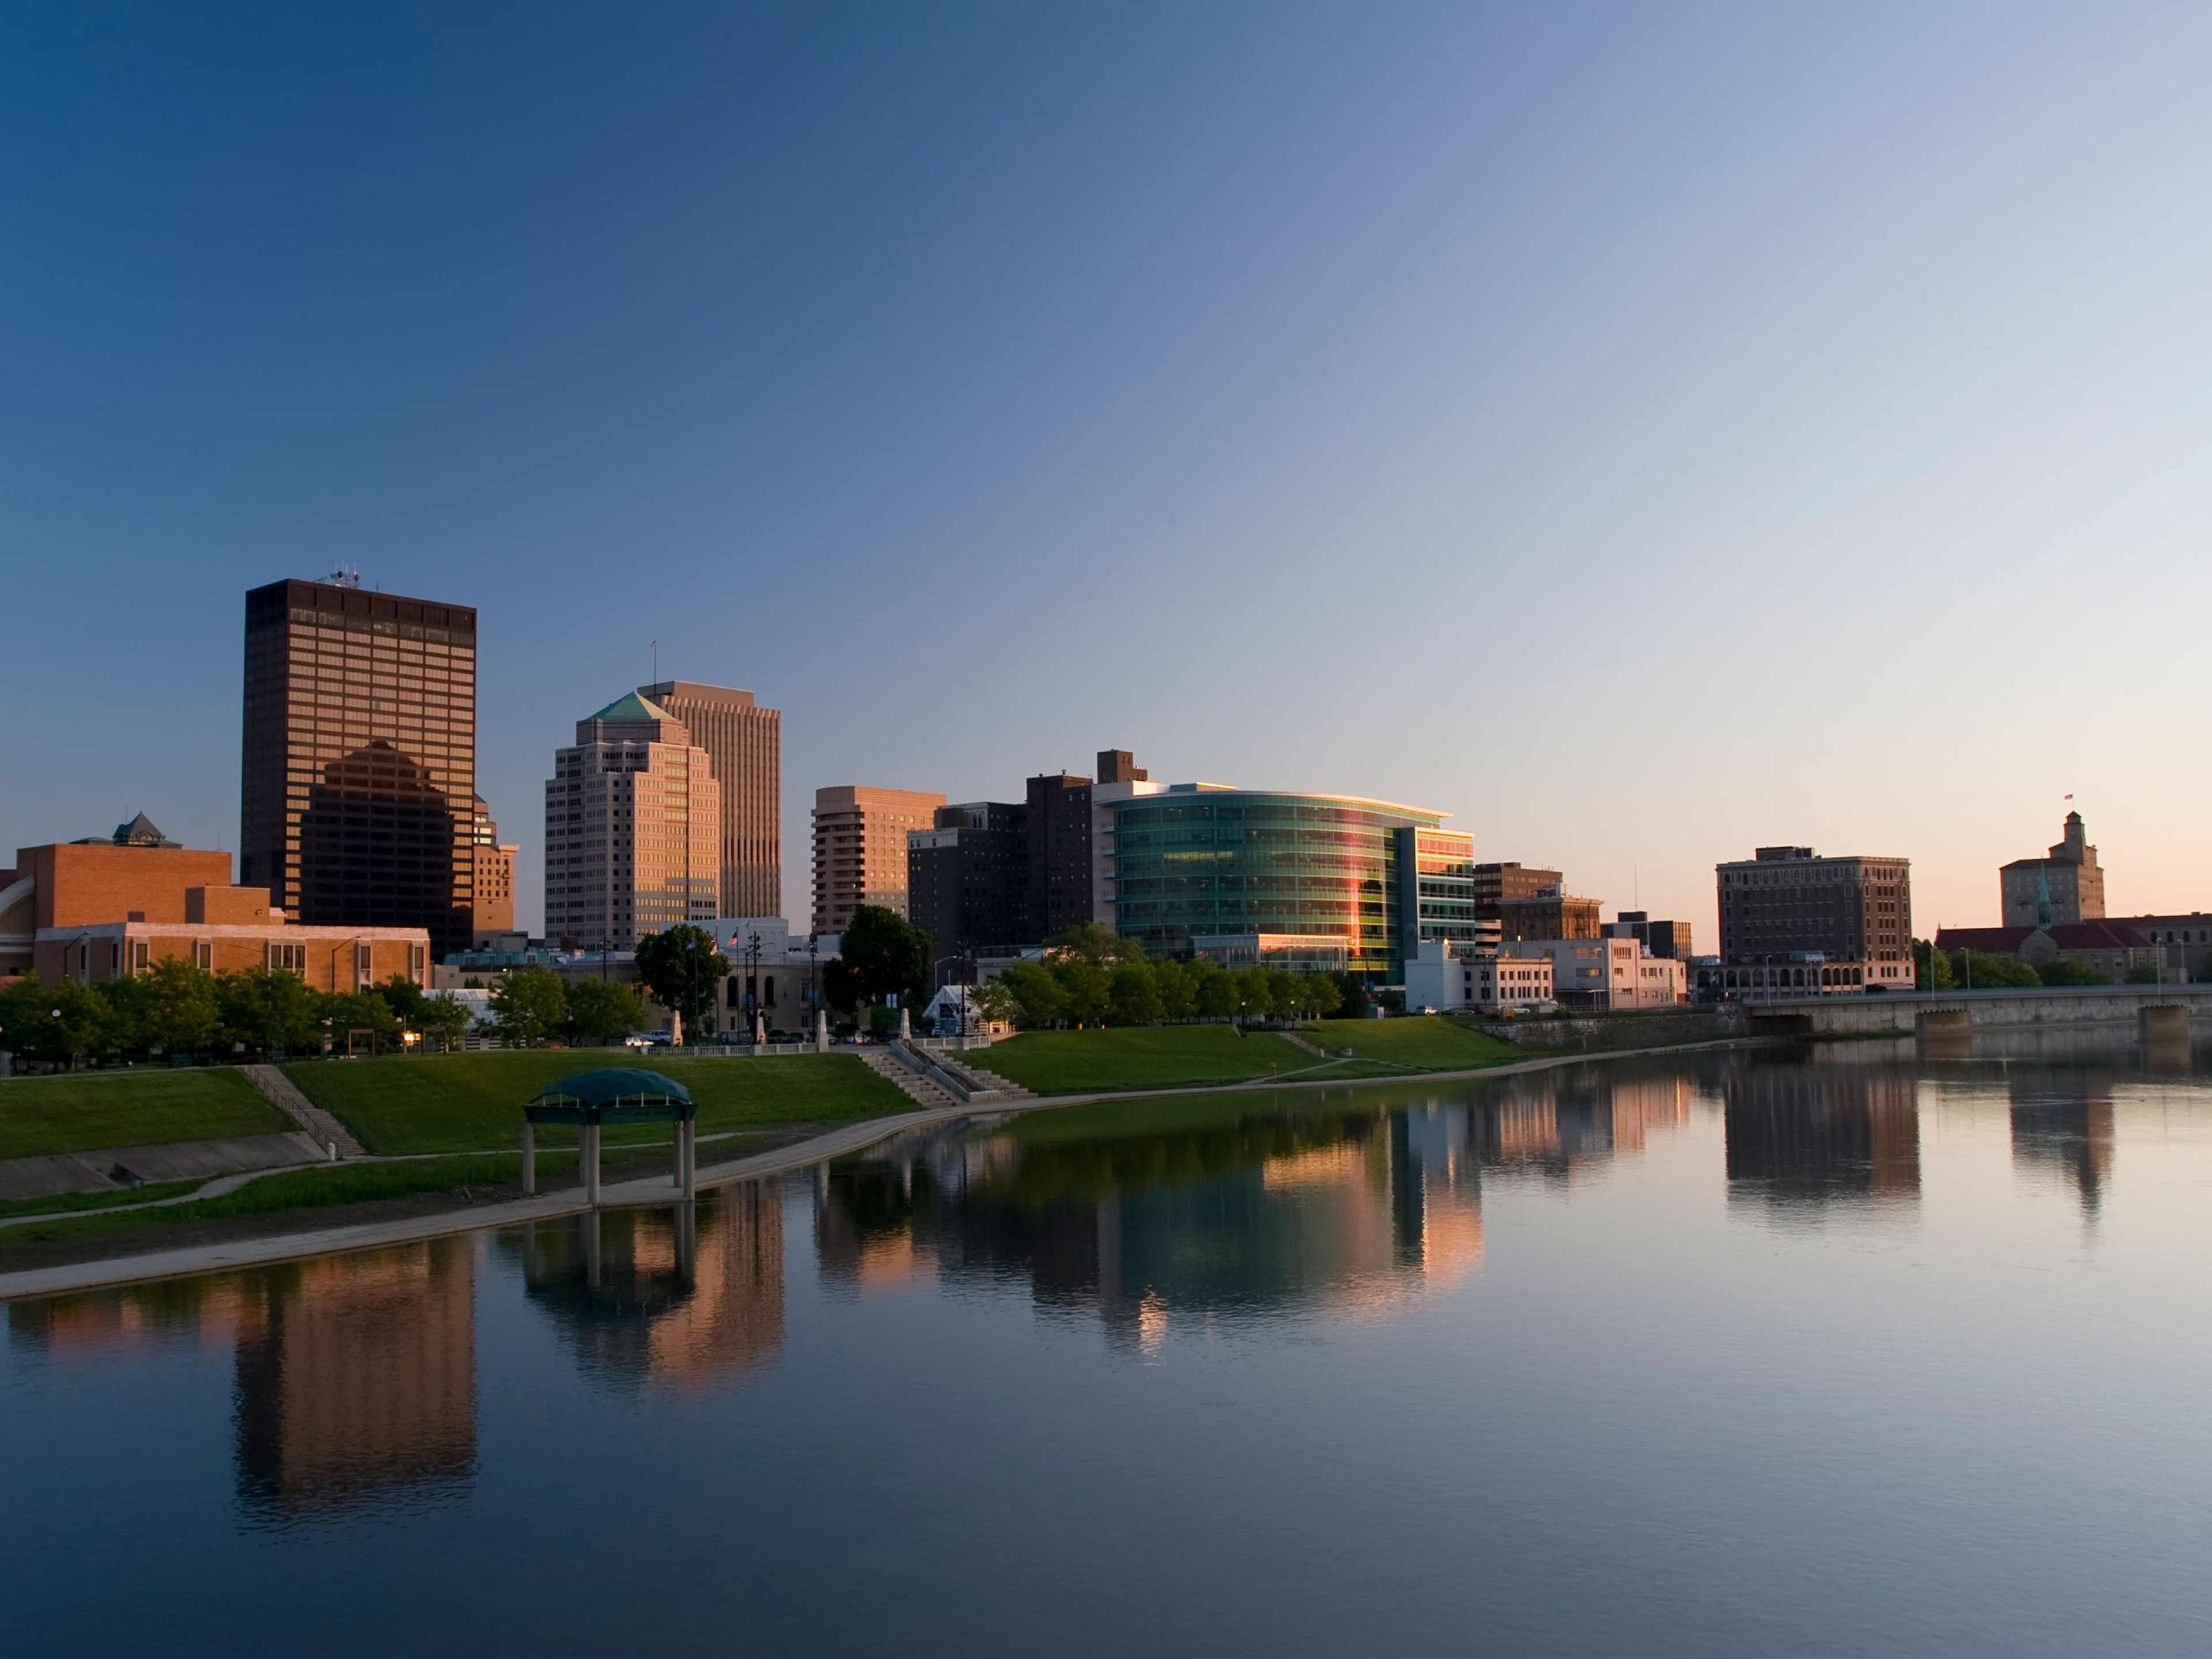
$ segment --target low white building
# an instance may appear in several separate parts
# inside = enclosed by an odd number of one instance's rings
[[[1490,953],[1454,957],[1447,939],[1421,940],[1415,956],[1405,963],[1407,1012],[1521,1013],[1547,1011],[1554,1006],[1552,965],[1547,957],[1509,957]]]
[[[1685,963],[1645,954],[1642,942],[1632,938],[1597,938],[1508,940],[1501,945],[1501,957],[1532,959],[1540,957],[1551,962],[1553,994],[1563,1006],[1611,1012],[1672,1008],[1688,1000]]]

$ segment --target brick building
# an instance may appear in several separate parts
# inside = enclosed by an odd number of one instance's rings
[[[947,804],[944,794],[859,786],[837,786],[817,789],[813,813],[813,932],[842,934],[857,908],[864,904],[889,908],[905,918],[908,913],[908,831],[934,828],[936,811]]]
[[[1724,988],[1730,992],[1808,989],[1847,994],[1871,989],[1910,990],[1914,987],[1909,860],[1893,857],[1819,857],[1808,847],[1769,847],[1756,849],[1754,859],[1717,865],[1722,968],[1788,968],[1786,981],[1764,973],[1750,979],[1723,972]]]

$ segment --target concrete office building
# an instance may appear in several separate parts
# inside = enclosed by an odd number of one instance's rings
[[[1553,994],[1561,1006],[1607,1012],[1669,1009],[1688,1000],[1685,963],[1647,956],[1638,941],[1627,938],[1577,937],[1548,939],[1507,939],[1500,948],[1500,960],[1545,958],[1550,962]]]
[[[1031,876],[1026,803],[979,801],[939,807],[932,829],[908,832],[909,921],[931,936],[939,983],[963,973],[963,962],[975,957],[1009,955],[1038,937],[1030,921]]]
[[[306,925],[425,927],[440,953],[468,948],[474,924],[472,805],[475,796],[476,612],[472,608],[364,591],[353,583],[281,580],[246,594],[240,883],[268,889],[271,904]]]
[[[1695,955],[1691,923],[1681,921],[1652,919],[1644,911],[1621,911],[1606,931],[1617,937],[1634,938],[1644,945],[1649,956],[1686,962]]]
[[[2094,847],[2087,843],[2084,822],[2079,812],[2069,812],[2064,821],[2061,842],[2048,848],[2045,858],[2014,860],[2000,867],[2002,917],[2004,927],[2040,927],[2098,920],[2106,916],[2104,876]]]
[[[475,795],[472,801],[471,845],[473,866],[471,949],[483,949],[490,939],[514,932],[514,872],[520,845],[500,843],[496,825],[483,797]]]
[[[907,918],[909,906],[908,832],[934,828],[936,811],[947,804],[944,794],[860,786],[838,786],[817,789],[813,813],[813,931],[818,933],[842,933],[860,905],[880,906]]]
[[[720,796],[719,905],[724,915],[765,915],[781,908],[781,711],[760,706],[750,691],[672,679],[639,689],[639,692],[685,726],[693,744],[706,750]]]
[[[1549,955],[1506,956],[1492,952],[1457,954],[1451,940],[1435,939],[1421,941],[1405,967],[1406,1007],[1408,1012],[1528,1013],[1553,1006],[1553,959]]]
[[[1376,983],[1397,983],[1406,958],[1407,886],[1400,863],[1410,843],[1399,830],[1439,830],[1444,813],[1364,798],[1245,790],[1209,785],[1183,784],[1115,805],[1115,931],[1140,940],[1152,955],[1177,954],[1192,948],[1194,937],[1246,936],[1289,935],[1342,941],[1346,969]]]
[[[1501,898],[1495,908],[1504,939],[1597,939],[1601,934],[1600,901],[1565,894],[1562,887],[1553,884],[1525,896]]]
[[[1564,874],[1559,870],[1524,866],[1516,862],[1485,862],[1474,865],[1473,872],[1476,915],[1481,919],[1498,919],[1503,901],[1531,898],[1548,889],[1556,890],[1563,886]]]
[[[1104,750],[1097,756],[1097,779],[1091,787],[1091,921],[1110,929],[1116,927],[1115,834],[1116,808],[1123,802],[1160,793],[1164,787],[1150,780],[1148,771],[1135,767],[1131,750]]]
[[[556,750],[555,775],[545,787],[545,923],[547,936],[573,949],[631,950],[639,938],[682,923],[709,923],[716,915],[721,824],[719,793],[706,751],[691,744],[687,728],[652,702],[633,692],[577,723],[575,745]]]
[[[1873,990],[1910,990],[1914,987],[1909,860],[1893,857],[1817,857],[1811,848],[1759,848],[1753,859],[1717,865],[1722,991],[1726,995],[1793,992],[1853,994]]]

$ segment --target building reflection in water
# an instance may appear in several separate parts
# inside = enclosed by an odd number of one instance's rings
[[[372,1504],[435,1497],[472,1477],[476,1465],[473,1246],[466,1238],[449,1238],[293,1264],[247,1276],[237,1337],[236,1438],[239,1491],[248,1509],[283,1513],[347,1512]]]
[[[527,1296],[566,1334],[586,1371],[610,1380],[697,1389],[748,1376],[781,1352],[785,1330],[781,1208],[775,1189],[750,1183],[704,1194],[696,1204],[648,1210],[611,1210],[519,1228],[501,1236],[501,1247],[520,1256]]]
[[[1762,1201],[1778,1209],[1812,1211],[1838,1201],[1917,1202],[1921,1191],[1917,1083],[1911,1073],[1884,1065],[1809,1066],[1798,1056],[1768,1064],[1754,1056],[1729,1072],[1724,1087],[1726,1161],[1731,1198]]]
[[[2113,1107],[2109,1084],[2093,1076],[2073,1077],[2053,1072],[2009,1082],[2012,1155],[2016,1170],[2039,1176],[2055,1176],[2074,1187],[2085,1214],[2096,1216],[2111,1175],[2113,1149]]]
[[[11,1336],[35,1343],[58,1358],[98,1358],[164,1342],[192,1342],[206,1352],[229,1350],[234,1367],[233,1405],[236,1486],[246,1516],[264,1521],[340,1516],[388,1504],[442,1501],[463,1489],[476,1470],[473,1246],[467,1239],[444,1239],[258,1270],[10,1305]]]
[[[1648,1132],[1686,1120],[1692,1094],[1680,1081],[1595,1081],[1578,1073],[1542,1074],[1456,1097],[1380,1104],[1374,1091],[1227,1100],[1192,1108],[1194,1120],[1172,1130],[1116,1131],[1112,1115],[1092,1116],[1073,1130],[1055,1113],[1015,1120],[996,1132],[922,1131],[823,1170],[815,1203],[816,1248],[823,1283],[860,1297],[958,1279],[1023,1285],[1041,1310],[1098,1319],[1117,1340],[1150,1350],[1175,1323],[1211,1325],[1283,1315],[1359,1316],[1462,1278],[1483,1261],[1482,1166],[1529,1164],[1563,1176],[1642,1146]]]

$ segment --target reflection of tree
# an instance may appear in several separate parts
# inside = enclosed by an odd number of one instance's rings
[[[1911,1074],[1881,1068],[1821,1068],[1791,1061],[1774,1066],[1754,1061],[1732,1070],[1726,1081],[1725,1130],[1728,1174],[1733,1193],[1758,1196],[1783,1206],[1873,1198],[1917,1199],[1919,1189],[1918,1126],[1915,1085]]]
[[[331,763],[312,788],[300,825],[300,921],[311,924],[425,926],[439,954],[466,948],[472,937],[472,913],[468,904],[474,858],[469,846],[471,807],[456,813],[425,766],[385,739],[378,739]]]
[[[2097,1079],[2055,1073],[2030,1079],[2014,1079],[2010,1083],[2012,1146],[2015,1166],[2024,1170],[2047,1171],[2071,1182],[2086,1212],[2094,1217],[2100,1208],[2103,1188],[2110,1178],[2113,1141],[2113,1109],[2108,1085]]]
[[[237,1339],[236,1456],[240,1498],[250,1510],[293,1514],[344,1512],[367,1504],[441,1494],[474,1474],[473,1257],[466,1240],[447,1239],[348,1255],[319,1258],[248,1276]]]
[[[775,1191],[749,1183],[704,1194],[695,1210],[610,1210],[535,1225],[502,1237],[502,1245],[521,1254],[526,1295],[567,1333],[586,1370],[632,1384],[654,1379],[690,1388],[748,1375],[779,1353],[784,1336],[781,1209]]]

